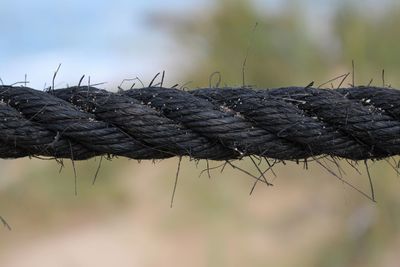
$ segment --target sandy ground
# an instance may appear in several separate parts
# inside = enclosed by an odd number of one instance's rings
[[[333,243],[339,235],[352,235],[357,238],[376,222],[378,208],[355,193],[321,170],[312,172],[313,177],[302,176],[308,172],[298,168],[295,176],[290,168],[278,167],[279,175],[273,188],[258,186],[252,196],[247,195],[252,185],[251,180],[228,170],[219,178],[216,173],[210,180],[206,177],[197,178],[199,171],[183,166],[174,207],[169,208],[173,179],[175,172],[176,160],[170,160],[155,164],[143,162],[140,166],[129,164],[118,172],[122,178],[117,179],[128,189],[128,203],[124,208],[114,212],[107,209],[90,216],[90,210],[77,213],[71,212],[71,217],[63,222],[56,221],[45,230],[29,231],[17,225],[11,232],[1,231],[7,238],[9,245],[4,246],[0,254],[1,266],[17,267],[22,266],[263,266],[269,264],[273,266],[292,266],[297,262],[301,266],[313,261],[316,254],[327,244]],[[388,262],[392,262],[392,258],[397,256],[387,253]]]

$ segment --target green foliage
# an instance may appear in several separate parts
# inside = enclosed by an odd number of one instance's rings
[[[231,85],[242,85],[242,67],[248,50],[247,63],[245,67],[245,85],[273,86],[285,84],[292,82],[305,83],[310,82],[309,70],[321,64],[322,60],[317,46],[311,42],[310,38],[304,33],[305,25],[298,13],[293,10],[283,16],[270,17],[260,14],[246,1],[220,1],[217,7],[208,14],[187,23],[177,23],[172,26],[180,38],[186,41],[185,45],[189,44],[197,50],[204,51],[192,74],[186,75],[189,79],[207,86],[211,72],[220,71],[224,83]],[[313,73],[315,78],[319,75],[319,70]]]
[[[400,11],[398,4],[394,4],[393,8],[380,15],[362,12],[364,11],[348,5],[343,5],[339,10],[336,15],[334,27],[338,40],[339,38],[342,53],[340,59],[341,62],[347,61],[351,59],[355,60],[357,64],[357,71],[362,75],[364,82],[368,75],[380,69],[385,69],[391,73],[398,73],[400,70],[400,56],[398,52],[398,48],[400,40]],[[400,80],[395,76],[391,76],[391,82],[397,82]]]
[[[194,82],[196,86],[208,86],[211,73],[220,71],[222,78],[222,85],[242,85],[242,67],[248,50],[247,63],[245,67],[245,84],[263,87],[271,87],[291,85],[306,85],[311,81],[322,83],[334,77],[351,71],[351,61],[355,61],[356,83],[365,85],[373,78],[377,85],[382,85],[381,73],[384,68],[391,84],[399,81],[398,77],[389,74],[400,71],[400,56],[397,51],[400,38],[400,10],[397,4],[390,5],[391,9],[383,9],[376,13],[366,9],[359,2],[351,1],[334,5],[326,17],[320,14],[311,14],[300,8],[305,1],[287,1],[287,8],[278,14],[259,11],[252,2],[239,0],[231,1],[222,0],[217,2],[212,10],[199,16],[185,16],[184,20],[168,21],[178,41],[183,43],[182,47],[190,47],[194,54],[200,54],[192,71],[184,73],[184,78]],[[318,23],[324,24],[324,28],[318,28]],[[211,85],[215,85],[217,80],[215,76]]]

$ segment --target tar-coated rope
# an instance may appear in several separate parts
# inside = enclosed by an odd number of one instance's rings
[[[81,160],[100,155],[121,156],[136,159],[160,159],[178,156],[188,156],[195,159],[225,160],[242,158],[250,155],[281,160],[297,160],[323,155],[358,160],[383,158],[400,154],[400,91],[394,89],[365,86],[336,89],[322,89],[307,87],[292,87],[258,90],[250,88],[209,88],[186,91],[174,88],[152,87],[115,92],[111,92],[88,86],[79,86],[62,89],[42,91],[25,87],[1,85],[0,90],[0,158],[15,158],[29,156],[41,156]]]

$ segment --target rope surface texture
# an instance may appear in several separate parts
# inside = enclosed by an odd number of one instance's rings
[[[101,155],[121,156],[136,159],[160,159],[178,156],[189,156],[195,159],[228,160],[252,155],[281,160],[296,160],[323,155],[358,160],[383,158],[400,154],[400,91],[394,89],[373,87],[359,87],[336,89],[320,89],[308,87],[291,87],[261,90],[246,88],[209,88],[186,91],[173,88],[151,87],[122,91],[115,93],[88,86],[80,86],[54,90],[42,91],[25,87],[1,85],[0,90],[0,158],[16,158],[28,156],[41,156],[82,160]]]

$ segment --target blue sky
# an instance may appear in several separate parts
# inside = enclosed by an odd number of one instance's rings
[[[140,76],[147,79],[167,66],[170,61],[168,50],[172,45],[162,32],[156,31],[145,23],[147,14],[157,12],[169,12],[180,13],[199,8],[205,5],[206,1],[185,0],[159,1],[152,0],[148,1],[81,1],[77,0],[61,1],[41,0],[37,1],[21,0],[0,0],[0,78],[7,84],[23,80],[26,73],[32,87],[42,87],[51,81],[52,74],[60,62],[63,64],[59,75],[58,83],[61,87],[67,83],[76,83],[82,74],[90,75],[93,83],[106,81],[111,82],[131,77]]]

